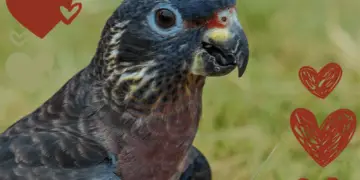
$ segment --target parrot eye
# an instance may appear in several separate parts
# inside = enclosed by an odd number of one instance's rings
[[[156,11],[156,17],[155,15],[156,20],[156,24],[160,27],[166,29],[167,29],[174,26],[176,23],[176,18],[175,14],[171,11],[167,9],[160,9]]]
[[[175,36],[177,33],[183,30],[183,25],[184,25],[182,17],[178,10],[169,4],[167,4],[161,3],[156,6],[153,9],[147,16],[147,23],[151,29],[155,32],[161,36],[158,38],[163,38]]]

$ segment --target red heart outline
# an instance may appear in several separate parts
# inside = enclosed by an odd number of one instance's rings
[[[69,7],[63,6],[61,7],[65,7],[70,13],[75,7],[78,7],[77,11],[73,14],[71,15],[69,19],[68,19],[61,13],[62,14],[61,18],[62,16],[61,20],[64,24],[68,25],[72,23],[72,22],[77,16],[80,12],[82,8],[82,4],[80,3],[75,3],[73,4]]]
[[[346,147],[352,138],[354,134],[356,126],[356,116],[351,110],[347,109],[339,109],[329,114],[319,128],[318,124],[314,115],[312,112],[304,108],[298,108],[293,111],[290,118],[290,123],[292,131],[297,139],[305,150],[312,158],[316,162],[322,167],[326,166],[338,157],[340,154]]]
[[[334,89],[337,85],[341,79],[342,75],[342,69],[339,64],[334,63],[330,63],[325,66],[317,73],[315,69],[309,66],[305,66],[301,68],[300,69],[298,74],[301,81],[304,86],[314,95],[322,99],[325,99]]]

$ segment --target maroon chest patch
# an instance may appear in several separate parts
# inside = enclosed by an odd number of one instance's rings
[[[168,103],[159,103],[155,105],[149,115],[141,117],[132,126],[132,131],[124,136],[127,146],[123,147],[122,151],[118,156],[118,169],[122,177],[127,180],[148,179],[165,180],[169,180],[178,172],[183,171],[181,165],[194,139],[197,130],[201,112],[201,92],[196,91],[187,94],[185,93],[180,96],[177,101]]]

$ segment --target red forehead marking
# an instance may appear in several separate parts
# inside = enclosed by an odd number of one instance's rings
[[[208,20],[204,19],[198,19],[196,22],[196,23],[192,21],[185,21],[184,24],[186,28],[190,28],[195,27],[200,25],[204,25],[208,28],[225,28],[226,26],[227,25],[220,21],[222,17],[219,17],[219,12],[226,10],[228,10],[230,13],[231,15],[236,9],[235,5],[230,7],[221,9],[217,12],[209,19]],[[225,18],[229,19],[230,17],[225,16]]]
[[[222,9],[214,14],[214,15],[207,23],[207,28],[224,28],[226,27],[226,23],[221,22],[222,17],[223,18],[227,18],[228,21],[230,19],[228,18],[232,18],[227,16],[221,17],[219,16],[219,12],[223,11],[227,9],[230,13],[230,14],[234,12],[235,8],[236,7],[229,7],[231,8]]]

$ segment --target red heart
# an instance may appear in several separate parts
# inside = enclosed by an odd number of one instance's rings
[[[10,12],[17,21],[38,37],[43,38],[62,20],[64,19],[63,15],[60,10],[60,5],[68,8],[72,7],[72,0],[6,0],[7,6]]]
[[[354,134],[356,125],[356,116],[351,110],[345,109],[339,109],[331,113],[325,120],[319,128],[315,117],[312,112],[306,109],[302,108],[298,108],[293,111],[291,115],[290,120],[291,128],[295,136],[305,150],[320,166],[325,167],[339,156],[339,154],[343,151],[350,141]]]
[[[300,69],[299,72],[299,77],[304,86],[313,94],[318,97],[324,99],[331,93],[339,82],[341,78],[342,74],[342,70],[340,66],[338,64],[334,63],[329,63],[321,69],[319,73],[317,73],[315,69],[309,66],[305,66]]]
[[[67,24],[67,25],[71,24],[71,23],[77,16],[80,12],[82,8],[82,4],[80,3],[75,3],[69,7],[68,8],[64,6],[69,12],[71,12],[73,8],[78,7],[78,8],[74,14],[70,16],[68,20],[62,13],[62,19],[61,19],[63,23]]]

